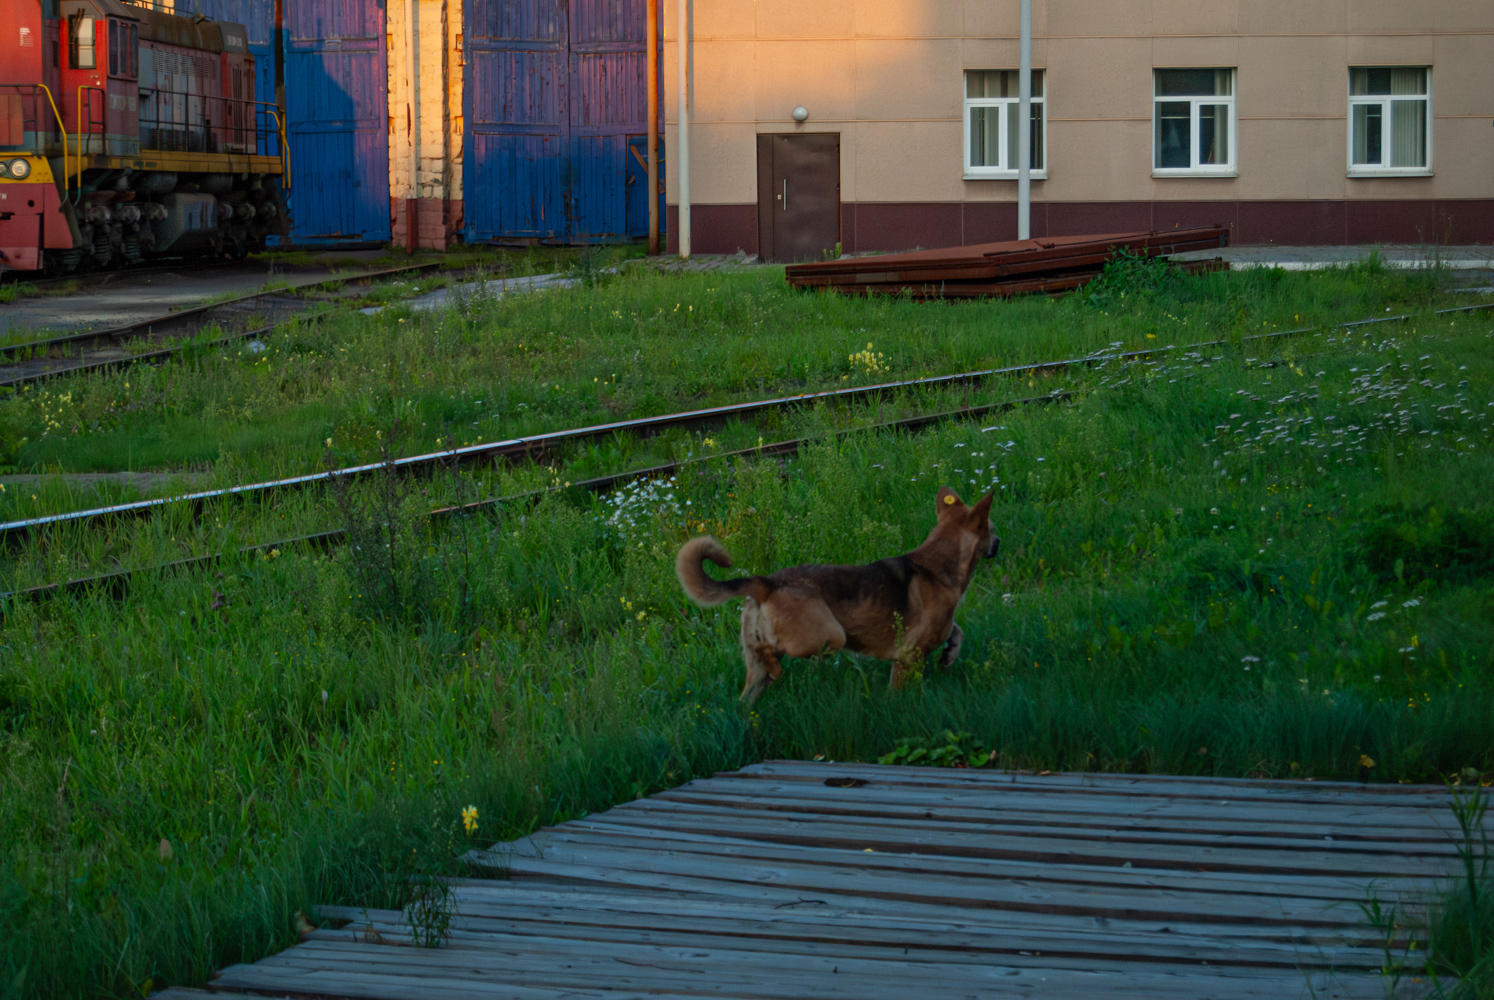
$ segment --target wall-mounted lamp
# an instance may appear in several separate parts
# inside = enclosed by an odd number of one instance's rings
[[[792,116],[795,121],[801,123],[807,120],[809,113],[806,107],[799,105],[794,108],[792,112]]]

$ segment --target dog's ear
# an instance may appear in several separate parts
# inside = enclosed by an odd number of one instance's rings
[[[936,496],[936,512],[941,519],[954,511],[965,511],[965,506],[957,494],[951,489],[947,487],[941,487]]]
[[[989,519],[989,514],[994,498],[994,491],[983,497],[971,510],[971,522],[978,526]]]

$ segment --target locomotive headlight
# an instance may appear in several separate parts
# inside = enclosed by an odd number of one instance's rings
[[[25,179],[31,172],[31,166],[28,160],[24,159],[15,159],[6,164],[9,175],[17,179]]]

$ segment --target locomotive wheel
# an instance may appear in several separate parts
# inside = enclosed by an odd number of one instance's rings
[[[76,264],[68,260],[69,251],[53,250],[43,250],[42,271],[43,277],[48,279],[60,277],[71,270],[70,263]]]

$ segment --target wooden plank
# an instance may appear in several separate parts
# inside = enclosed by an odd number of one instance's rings
[[[1439,786],[1193,776],[1075,772],[1041,773],[987,769],[925,767],[854,762],[808,761],[771,761],[752,765],[733,772],[718,772],[717,778],[779,778],[809,781],[820,775],[844,774],[910,784],[947,783],[999,785],[1011,788],[1094,793],[1214,797],[1228,791],[1224,797],[1270,801],[1358,801],[1397,805],[1434,805],[1448,801],[1451,792]]]
[[[986,858],[950,858],[879,853],[874,860],[861,851],[832,848],[806,848],[676,831],[625,827],[576,821],[539,835],[516,851],[519,856],[542,857],[540,844],[598,848],[617,847],[741,858],[764,861],[797,860],[803,863],[837,865],[859,864],[870,872],[886,869],[931,872],[976,878],[1015,878],[1096,885],[1170,888],[1185,891],[1299,896],[1316,899],[1358,902],[1365,900],[1365,881],[1357,878],[1286,876],[1277,880],[1264,880],[1259,875],[1228,872],[1182,874],[1156,869],[1066,865]],[[1437,880],[1399,878],[1382,880],[1378,888],[1382,897],[1434,889]],[[490,851],[499,852],[508,845],[495,845]]]
[[[1323,826],[1383,830],[1388,835],[1436,838],[1459,830],[1450,808],[1386,809],[1377,805],[1312,805],[1198,798],[1086,796],[1030,790],[1012,794],[1000,786],[947,788],[875,782],[852,788],[828,787],[821,781],[738,781],[723,779],[698,779],[653,796],[662,799],[699,794],[751,798],[800,799],[830,803],[871,803],[951,809],[973,813],[996,812],[1009,817],[1041,816],[1091,818],[1096,822],[1126,819],[1145,820],[1171,824],[1226,823],[1233,829]]]
[[[255,964],[228,967],[214,984],[222,983],[229,989],[249,989],[272,994],[286,993],[342,1000],[513,1000],[576,1000],[583,997],[605,998],[609,1000],[696,1000],[692,996],[652,990],[581,991],[566,987],[547,987],[496,981],[491,982],[475,981],[469,978],[422,975],[417,980],[375,972],[349,970],[329,964],[327,968],[304,967],[297,965],[270,965],[266,960]]]
[[[973,885],[967,880],[941,876],[880,873],[873,879],[850,868],[838,871],[785,864],[771,866],[717,862],[692,868],[676,858],[654,859],[643,853],[635,860],[611,856],[595,856],[600,863],[588,864],[583,853],[568,858],[539,861],[519,858],[511,869],[517,875],[539,875],[636,885],[654,884],[669,888],[694,886],[723,893],[728,884],[760,887],[768,885],[800,893],[866,897],[906,903],[1164,922],[1237,923],[1308,927],[1346,927],[1360,925],[1363,916],[1340,904],[1338,916],[1329,912],[1328,906],[1250,896],[1208,896],[1164,890],[1115,890],[1019,882]]]
[[[1226,842],[1291,849],[1310,843],[1324,849],[1390,851],[1457,858],[1457,850],[1446,832],[1431,826],[1391,831],[1341,823],[1291,823],[1285,820],[1269,823],[1240,819],[1163,820],[1127,811],[1118,814],[1030,812],[1017,813],[991,806],[980,809],[901,796],[890,802],[874,794],[730,794],[711,789],[680,788],[651,797],[649,803],[673,802],[724,809],[752,809],[763,812],[810,813],[826,816],[894,819],[910,823],[970,824],[1020,835],[1047,837],[1057,830],[1073,838],[1115,840],[1149,840],[1157,843]],[[856,793],[864,790],[820,788],[826,793]]]
[[[847,818],[773,815],[737,810],[728,815],[707,808],[644,800],[588,817],[592,822],[639,827],[660,827],[698,833],[719,833],[787,844],[862,849],[902,853],[1004,858],[1065,863],[1240,872],[1244,873],[1361,876],[1369,879],[1389,873],[1428,877],[1446,874],[1446,861],[1400,852],[1369,853],[1342,851],[1253,848],[1243,844],[1202,844],[1112,843],[1055,836],[1040,838],[1014,836],[1004,831],[964,827],[956,829],[886,820],[857,822]]]
[[[477,913],[492,905],[503,906],[517,898],[528,905],[562,907],[572,905],[629,912],[665,912],[704,922],[717,914],[774,924],[808,923],[813,926],[839,925],[883,929],[887,927],[923,928],[934,934],[967,933],[977,935],[1041,932],[1055,936],[1118,933],[1141,935],[1176,934],[1228,941],[1309,946],[1360,942],[1369,932],[1365,924],[1306,928],[1286,925],[1134,919],[1018,911],[885,900],[877,898],[734,885],[731,897],[659,892],[648,874],[613,869],[613,884],[557,884],[522,876],[517,882],[492,883],[494,887],[469,884],[462,890],[463,903]],[[587,899],[613,900],[588,904]]]
[[[1102,830],[1057,826],[1037,829],[1001,822],[964,821],[946,823],[934,818],[825,813],[787,803],[783,809],[736,804],[719,805],[712,800],[696,803],[676,799],[638,800],[589,819],[598,822],[649,825],[677,817],[698,826],[725,831],[764,824],[795,830],[818,828],[887,838],[889,843],[916,843],[929,839],[961,844],[974,835],[1019,845],[1023,840],[1066,841],[1069,849],[1100,858],[1116,855],[1136,863],[1134,844],[1177,858],[1201,857],[1225,848],[1237,855],[1239,863],[1276,870],[1302,858],[1315,870],[1378,871],[1380,864],[1370,858],[1400,859],[1393,869],[1408,873],[1444,872],[1457,856],[1451,845],[1411,844],[1389,841],[1300,841],[1254,837],[1236,838],[1225,832],[1211,837],[1199,833],[1147,836],[1145,832],[1122,831],[1108,838]]]
[[[511,868],[516,875],[540,871],[537,864],[608,868],[758,884],[780,884],[802,890],[817,890],[943,905],[1031,909],[1043,903],[1042,911],[1121,915],[1121,900],[1131,900],[1131,909],[1167,920],[1197,913],[1205,921],[1229,919],[1275,923],[1353,923],[1361,919],[1354,903],[1296,897],[1280,898],[1267,894],[1219,894],[1140,885],[1101,885],[1051,882],[1046,880],[974,879],[932,872],[885,870],[870,871],[855,865],[812,865],[786,858],[769,862],[746,858],[710,857],[617,848],[566,847],[548,851],[542,863],[520,858]],[[1326,916],[1332,910],[1350,915],[1337,921]],[[549,874],[563,874],[550,867]]]
[[[1239,976],[1278,977],[1282,971],[1317,969],[1376,975],[1381,959],[1373,948],[1280,950],[1246,949],[1236,953],[1216,942],[1198,942],[1169,951],[1140,945],[1147,953],[1127,953],[1119,946],[1090,948],[1088,939],[1054,945],[1052,938],[1031,937],[1000,947],[978,948],[942,947],[937,942],[896,944],[894,934],[885,935],[890,940],[871,943],[838,937],[812,938],[807,936],[740,934],[738,922],[728,922],[712,936],[696,931],[583,922],[572,913],[569,919],[532,920],[522,915],[463,917],[449,934],[448,947],[478,950],[512,948],[534,955],[531,938],[563,943],[577,953],[594,954],[597,945],[629,949],[646,946],[689,951],[727,948],[734,954],[761,956],[795,955],[833,962],[849,959],[868,961],[907,961],[935,965],[988,965],[995,962],[1017,968],[1061,968],[1102,971],[1126,971],[1149,966],[1199,970],[1208,967]],[[379,937],[371,939],[392,947],[412,945],[408,926],[375,927]],[[344,931],[312,931],[307,940],[333,945],[370,938],[352,938]],[[748,922],[745,927],[751,932],[758,925]]]
[[[1228,996],[1278,998],[1285,987],[1304,984],[1302,974],[1236,975],[1230,970],[1188,971],[1139,965],[1120,974],[1046,968],[784,955],[765,963],[759,955],[722,949],[685,949],[591,943],[581,950],[573,942],[528,938],[505,947],[472,948],[456,945],[433,949],[308,942],[276,957],[281,965],[319,971],[330,968],[400,977],[500,982],[528,987],[588,986],[622,991],[648,989],[683,993],[780,998],[906,998],[910,991],[937,996],[983,996],[1015,976],[1041,980],[1068,972],[1082,977],[1106,995],[1116,995],[1117,986],[1133,994],[1144,981],[1152,996],[1221,996],[1209,987],[1226,986]],[[1351,977],[1380,986],[1379,977]]]
[[[1347,803],[1398,808],[1446,807],[1452,794],[1435,786],[1377,785],[1342,782],[1315,782],[1285,780],[1063,772],[1047,775],[980,769],[935,768],[846,762],[773,761],[749,766],[735,772],[719,772],[715,778],[813,780],[842,774],[890,783],[960,787],[998,785],[1007,789],[1107,795],[1161,795],[1173,798],[1194,797],[1301,803]]]
[[[732,772],[718,772],[723,775],[781,771],[809,771],[822,768],[858,767],[917,779],[928,775],[953,774],[979,781],[1054,783],[1079,783],[1088,788],[1108,782],[1139,785],[1148,784],[1182,791],[1190,786],[1233,787],[1252,793],[1275,792],[1317,794],[1324,792],[1345,792],[1399,796],[1446,796],[1449,790],[1441,784],[1409,784],[1329,780],[1109,772],[1034,772],[1030,770],[945,768],[911,765],[883,765],[872,762],[775,759],[752,764]]]
[[[1297,938],[1285,941],[1208,936],[1218,926],[1139,930],[1129,926],[1105,930],[1073,921],[1057,936],[1052,928],[1013,924],[1002,928],[941,925],[931,928],[889,918],[876,922],[843,920],[803,913],[798,918],[738,912],[726,907],[702,920],[702,914],[677,914],[649,907],[641,897],[634,907],[581,907],[569,902],[544,907],[518,900],[508,904],[467,894],[459,898],[455,927],[474,938],[492,932],[516,935],[535,933],[558,937],[711,946],[708,941],[725,939],[736,949],[854,954],[869,957],[910,951],[936,953],[941,961],[986,961],[990,955],[1023,964],[1017,956],[1032,955],[1115,964],[1149,961],[1193,965],[1205,964],[1286,968],[1315,967],[1377,969],[1382,962],[1381,943],[1366,932],[1354,940]],[[376,925],[382,933],[409,934],[407,924]]]

